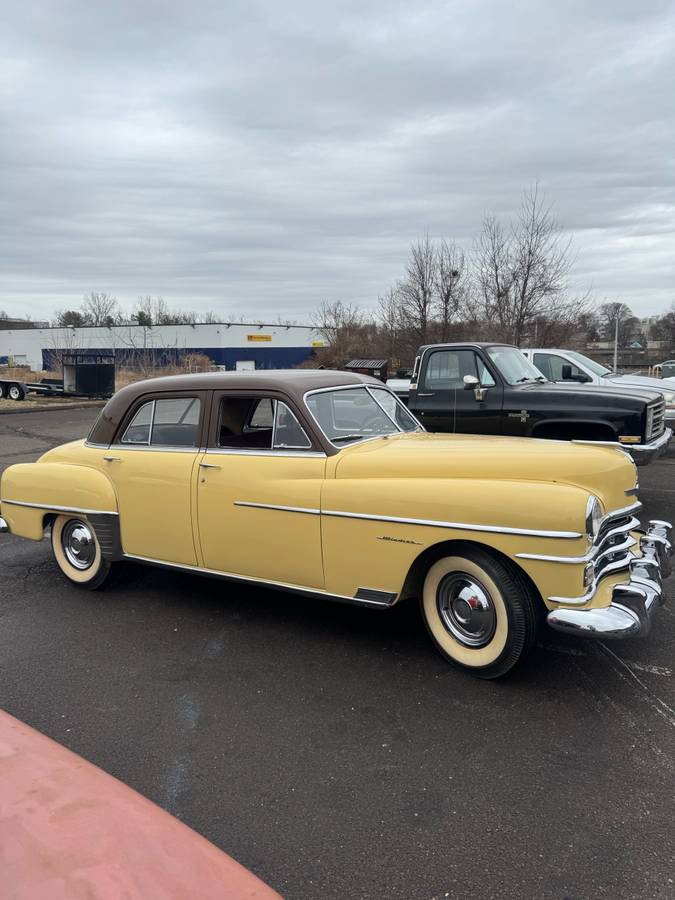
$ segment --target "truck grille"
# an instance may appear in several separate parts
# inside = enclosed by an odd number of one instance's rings
[[[657,438],[664,432],[665,424],[665,398],[648,406],[647,413],[646,442],[648,443]]]

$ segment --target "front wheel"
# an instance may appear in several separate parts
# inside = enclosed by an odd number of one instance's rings
[[[52,525],[51,536],[52,551],[59,568],[68,580],[80,587],[94,590],[102,585],[110,572],[111,563],[102,557],[100,546],[93,527],[86,518],[61,515],[56,518]]]
[[[531,588],[509,567],[489,553],[469,547],[461,556],[446,556],[434,563],[428,571],[424,582],[421,604],[424,621],[436,646],[448,661],[478,677],[490,679],[506,674],[532,645],[536,634],[536,608]]]
[[[8,386],[7,392],[8,398],[14,401],[20,401],[24,400],[26,394],[24,389],[19,383],[13,383]]]

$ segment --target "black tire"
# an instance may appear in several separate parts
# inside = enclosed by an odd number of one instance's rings
[[[96,590],[104,584],[111,570],[111,563],[102,557],[100,546],[93,527],[86,517],[72,514],[58,516],[51,525],[51,544],[55,560],[61,571],[70,582],[78,587],[90,590]]]
[[[17,383],[10,383],[7,389],[7,395],[9,399],[16,401],[23,401],[26,395],[25,391],[21,384]]]
[[[2,383],[0,383],[0,399],[1,399],[5,398],[6,394],[6,386]]]
[[[434,562],[426,573],[421,599],[422,615],[429,633],[437,648],[447,661],[477,677],[488,679],[498,678],[511,670],[534,643],[537,630],[537,599],[532,590],[516,569],[487,552],[473,547],[467,547]]]

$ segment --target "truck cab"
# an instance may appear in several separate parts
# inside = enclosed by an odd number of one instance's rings
[[[636,461],[646,462],[665,451],[672,433],[665,426],[665,401],[660,393],[629,387],[620,389],[589,385],[579,391],[579,384],[553,384],[535,367],[518,348],[503,343],[462,343],[426,345],[418,350],[409,390],[408,406],[429,431],[520,436],[617,444],[632,452]]]

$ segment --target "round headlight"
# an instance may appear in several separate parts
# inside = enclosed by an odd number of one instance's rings
[[[586,531],[590,541],[593,542],[597,536],[600,528],[600,524],[604,513],[602,505],[599,499],[595,495],[590,495],[588,501],[586,511]]]

